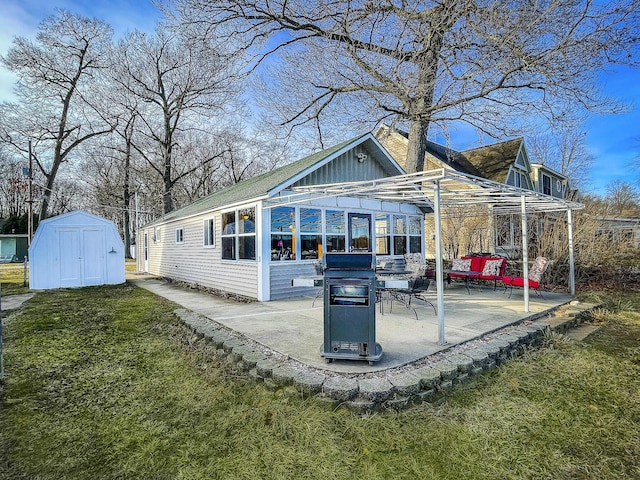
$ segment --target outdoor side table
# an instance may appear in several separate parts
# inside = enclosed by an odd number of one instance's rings
[[[470,295],[470,287],[469,283],[471,278],[480,276],[483,273],[480,271],[470,271],[450,270],[445,270],[444,273],[448,275],[453,274],[463,276],[465,280],[465,286],[469,295]]]

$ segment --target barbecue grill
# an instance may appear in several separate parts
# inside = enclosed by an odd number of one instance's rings
[[[375,341],[375,274],[372,253],[326,253],[325,258],[324,283],[324,342],[320,353],[329,363],[336,359],[365,360],[371,365],[382,357],[382,347]]]

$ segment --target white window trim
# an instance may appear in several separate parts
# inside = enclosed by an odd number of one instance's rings
[[[184,244],[184,227],[179,227],[175,229],[175,236],[176,244]],[[180,231],[180,235],[179,234]],[[179,237],[180,236],[180,240]]]
[[[253,259],[236,258],[232,259],[221,257],[221,262],[225,263],[227,262],[236,264],[239,263],[244,263],[257,264],[259,256],[258,238],[258,227],[257,223],[258,217],[258,206],[254,204],[251,205],[241,206],[231,209],[225,210],[221,212],[221,223],[222,221],[222,217],[227,213],[234,212],[234,221],[236,225],[236,232],[232,234],[225,234],[223,228],[221,228],[221,245],[223,243],[222,239],[227,238],[234,238],[236,256],[238,255],[240,238],[247,237],[255,237],[255,258]],[[253,233],[237,233],[237,225],[239,221],[239,213],[241,209],[253,208],[256,221]],[[224,246],[220,247],[224,250]]]
[[[203,248],[215,248],[216,244],[216,230],[215,217],[205,218],[203,221]],[[212,225],[211,240],[208,235],[210,231],[209,229],[209,225]],[[209,239],[211,243],[206,243]]]

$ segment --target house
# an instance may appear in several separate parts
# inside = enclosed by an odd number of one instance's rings
[[[458,151],[427,140],[427,150],[425,155],[424,170],[443,168],[463,173],[495,182],[564,199],[571,193],[567,177],[542,164],[531,162],[523,137],[462,151]],[[445,217],[445,224],[443,228],[443,247],[447,256],[453,258],[469,253],[489,251],[508,256],[520,247],[520,216],[502,216],[488,217],[484,211],[474,212],[472,207],[466,207],[463,211],[449,210]],[[400,165],[404,166],[407,153],[408,139],[407,133],[382,125],[376,130],[375,135],[383,146],[388,150]],[[435,249],[433,242],[432,227],[427,226],[427,252],[432,255]],[[549,219],[539,220],[536,227],[539,231]]]
[[[609,240],[615,242],[622,242],[627,243],[636,249],[640,249],[640,216],[636,212],[630,211],[626,213],[636,214],[634,215],[613,217],[609,216],[602,219],[602,224],[597,234],[605,237]]]
[[[224,295],[266,301],[314,292],[291,288],[292,278],[314,274],[325,252],[372,251],[379,257],[393,258],[408,253],[423,253],[424,239],[424,214],[431,209],[414,201],[403,202],[334,195],[306,201],[302,198],[289,203],[280,201],[288,197],[295,188],[341,182],[368,181],[404,174],[403,170],[372,134],[368,133],[264,174],[241,182],[167,214],[141,228],[138,237],[138,270],[207,288]]]
[[[29,280],[31,289],[47,289],[69,287],[78,287],[125,283],[124,245],[115,224],[111,221],[84,211],[73,211],[58,216],[47,218],[39,223],[29,250],[30,271]]]
[[[512,140],[462,151],[458,151],[431,141],[427,141],[427,151],[425,157],[424,170],[439,168],[449,169],[512,186],[531,190],[535,190],[531,175],[532,168],[523,138],[518,138]],[[400,165],[404,167],[407,153],[408,135],[404,132],[382,125],[376,130],[375,135],[382,145],[387,149]]]
[[[568,178],[564,175],[540,163],[531,163],[531,176],[534,186],[534,190],[544,194],[559,198],[566,198],[572,194],[569,184]]]
[[[28,252],[28,238],[27,234],[0,234],[0,263],[23,262]]]

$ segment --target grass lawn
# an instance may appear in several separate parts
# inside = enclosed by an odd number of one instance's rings
[[[28,284],[28,273],[27,276],[27,281],[25,287],[24,276],[24,264],[0,264],[0,290],[3,296],[6,295],[29,293]]]
[[[0,478],[5,479],[344,479],[640,479],[640,315],[628,296],[596,315],[604,329],[581,344],[553,335],[547,347],[511,361],[454,391],[440,405],[422,404],[405,411],[358,415],[341,408],[331,411],[312,398],[303,398],[294,390],[271,391],[219,361],[210,345],[190,335],[172,314],[174,305],[141,289],[126,285],[38,293],[25,308],[5,318],[5,377],[0,410]]]

